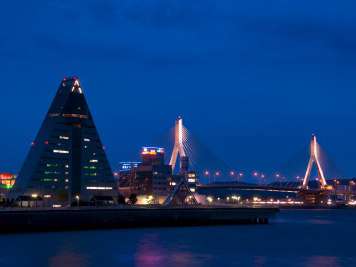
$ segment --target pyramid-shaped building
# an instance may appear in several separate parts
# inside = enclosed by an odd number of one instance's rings
[[[71,77],[63,79],[36,138],[32,143],[30,151],[23,165],[15,184],[13,193],[17,195],[35,195],[55,201],[71,201],[75,198],[88,201],[97,196],[116,197],[114,177],[103,146],[101,142],[78,78]]]

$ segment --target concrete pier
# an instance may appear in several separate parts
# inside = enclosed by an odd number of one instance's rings
[[[159,207],[125,207],[121,208],[117,207],[105,208],[81,207],[79,208],[43,209],[12,209],[0,211],[0,232],[4,233],[15,232],[38,231],[80,230],[89,229],[113,228],[128,227],[148,227],[171,226],[185,226],[233,224],[267,224],[270,218],[280,211],[276,208],[241,208],[219,207],[171,207],[167,208]]]

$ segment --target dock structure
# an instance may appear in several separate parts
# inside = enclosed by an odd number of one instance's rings
[[[139,227],[183,226],[215,225],[230,224],[267,224],[270,218],[274,216],[279,210],[276,208],[246,208],[214,207],[203,206],[199,207],[126,207],[120,208],[116,207],[108,208],[81,207],[77,208],[43,209],[18,209],[4,210],[0,211],[0,232],[5,233],[15,232],[76,230]]]

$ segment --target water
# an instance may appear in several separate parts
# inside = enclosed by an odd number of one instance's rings
[[[0,266],[31,266],[35,267],[48,266],[54,267],[121,266],[141,266],[145,267],[186,266],[254,266],[258,267],[275,266],[356,266],[356,210],[283,210],[270,225],[256,225],[168,228],[132,229],[47,233],[21,234],[0,235]]]

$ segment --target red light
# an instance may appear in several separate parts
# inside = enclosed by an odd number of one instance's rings
[[[13,177],[14,176],[10,173],[0,173],[0,179],[3,180],[12,179]]]
[[[50,143],[46,140],[44,143],[47,145]]]

